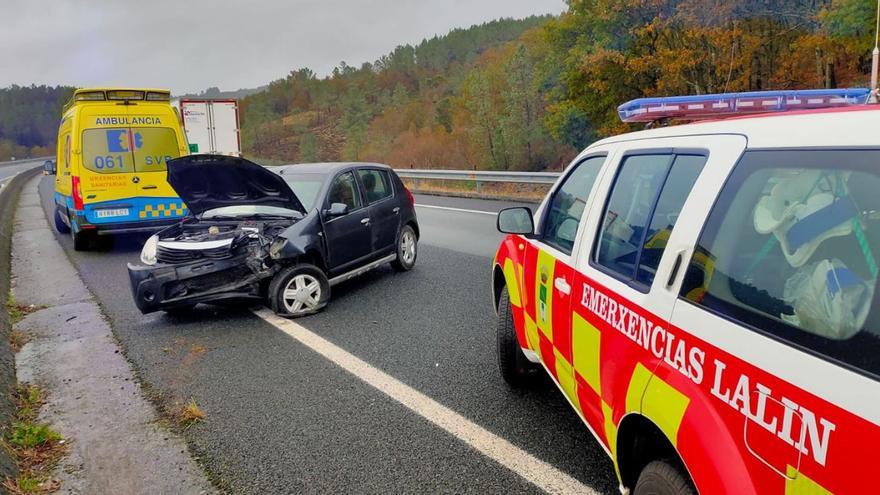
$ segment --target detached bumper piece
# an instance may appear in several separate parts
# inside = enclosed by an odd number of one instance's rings
[[[248,263],[246,255],[221,260],[205,259],[183,265],[168,265],[144,266],[128,264],[128,269],[132,292],[137,307],[144,314],[165,309],[224,299],[259,298],[261,294],[259,282],[273,275],[276,269],[259,270]]]

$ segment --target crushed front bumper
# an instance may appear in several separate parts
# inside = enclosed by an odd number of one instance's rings
[[[160,310],[226,299],[255,298],[262,297],[259,282],[273,275],[275,270],[271,269],[255,271],[248,266],[246,256],[238,256],[221,260],[206,259],[178,265],[163,264],[148,266],[128,264],[128,270],[132,293],[136,305],[143,314]]]

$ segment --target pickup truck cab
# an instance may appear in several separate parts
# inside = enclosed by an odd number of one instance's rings
[[[547,372],[613,462],[623,494],[859,493],[876,484],[876,446],[880,441],[880,305],[877,288],[880,230],[880,151],[876,131],[880,125],[880,106],[865,104],[868,90],[796,91],[637,100],[619,108],[625,121],[710,117],[712,121],[652,129],[608,138],[591,145],[573,161],[533,215],[526,208],[501,211],[498,228],[508,234],[494,260],[493,295],[497,311],[497,346],[502,377],[513,387],[528,385],[537,373]]]

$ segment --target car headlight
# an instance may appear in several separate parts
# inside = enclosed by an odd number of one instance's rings
[[[277,237],[271,244],[269,248],[269,253],[270,257],[274,259],[277,258],[286,242],[287,242],[287,239],[281,237]]]
[[[142,250],[140,259],[144,264],[148,265],[152,265],[156,264],[157,260],[157,251],[159,238],[158,235],[152,235],[146,242]]]

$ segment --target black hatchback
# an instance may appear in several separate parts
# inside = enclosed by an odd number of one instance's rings
[[[389,166],[367,163],[341,163],[293,165],[268,169],[240,158],[214,155],[194,155],[169,161],[168,181],[187,205],[191,215],[177,224],[157,233],[146,242],[141,254],[142,265],[129,264],[128,269],[135,303],[143,313],[161,310],[172,312],[187,311],[197,303],[246,298],[266,299],[277,315],[298,316],[317,312],[329,302],[331,286],[389,262],[397,271],[410,271],[416,262],[419,231],[412,194]]]

